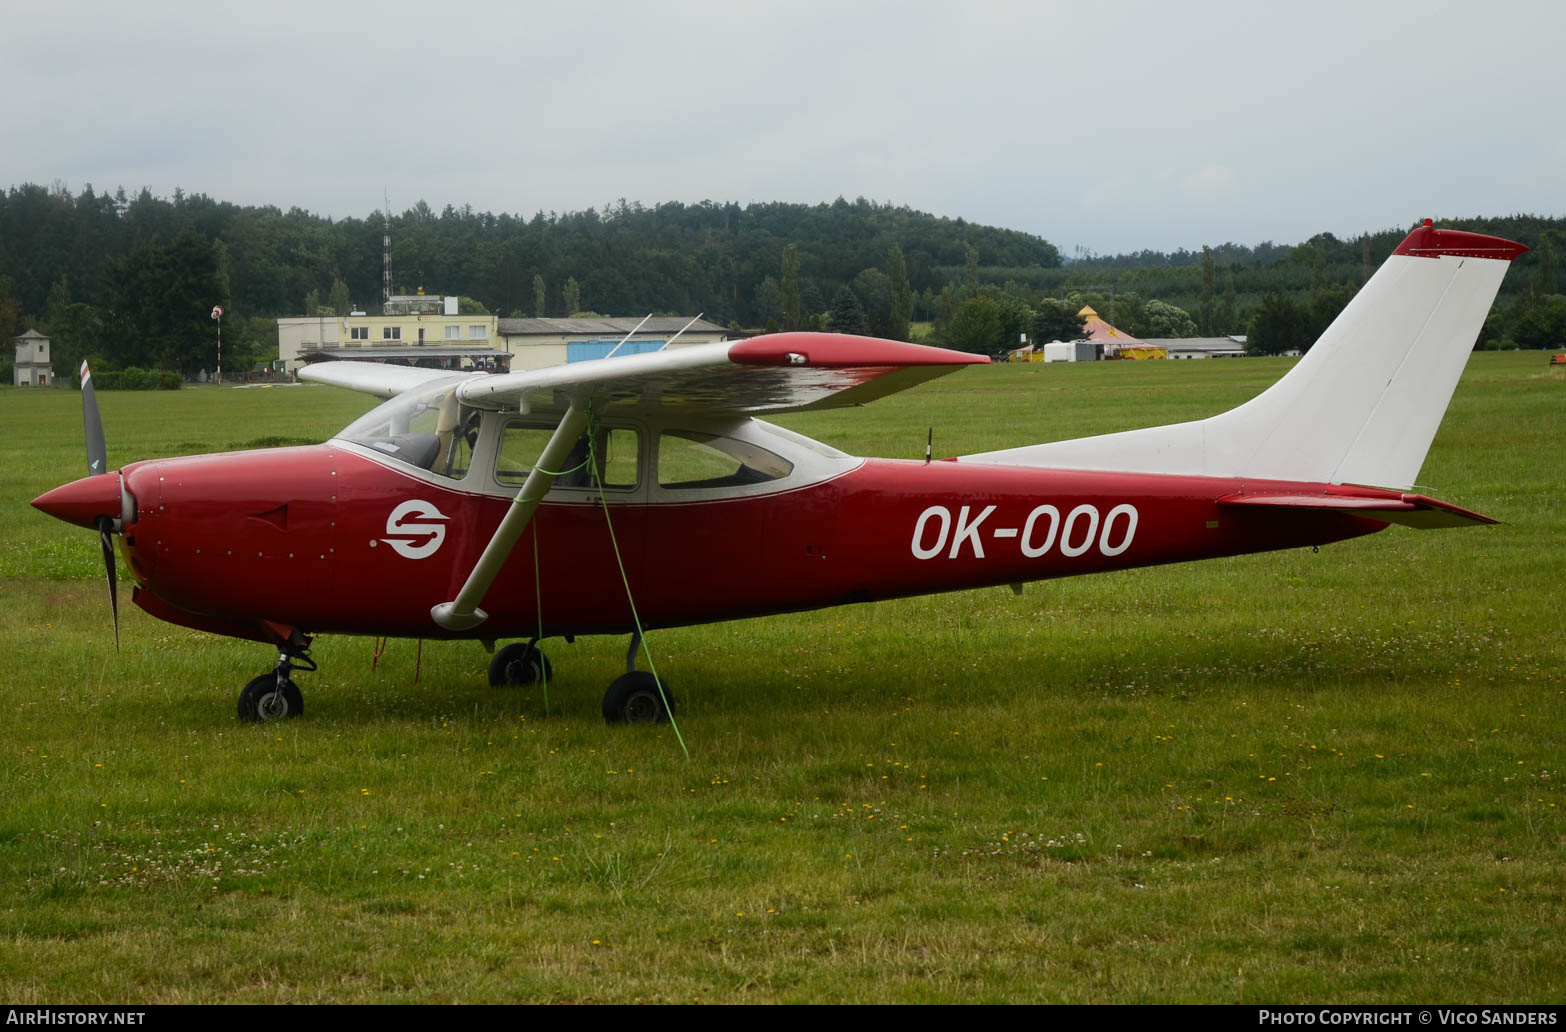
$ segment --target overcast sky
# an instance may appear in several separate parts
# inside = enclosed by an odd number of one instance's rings
[[[771,2],[336,3],[0,2],[0,187],[27,182],[170,194],[176,186],[229,201],[363,217],[380,206],[384,189],[397,212],[416,202],[527,214],[598,207],[616,199],[822,202],[860,196],[1043,235],[1069,255],[1079,245],[1101,253],[1222,243],[1296,242],[1325,229],[1343,236],[1439,216],[1566,213],[1566,115],[1558,85],[1566,33],[1566,5],[1557,0],[1218,2],[845,3]]]

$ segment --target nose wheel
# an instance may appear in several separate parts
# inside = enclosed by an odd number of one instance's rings
[[[300,716],[303,711],[302,693],[291,680],[285,679],[280,682],[273,672],[255,678],[247,684],[240,694],[238,702],[238,716],[243,721],[251,723],[265,723]]]
[[[289,675],[296,669],[311,671],[317,669],[316,664],[302,652],[283,651],[274,670],[251,680],[240,693],[238,701],[238,718],[247,723],[267,723],[301,716],[303,712],[302,694]]]

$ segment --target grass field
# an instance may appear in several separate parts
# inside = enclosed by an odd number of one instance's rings
[[[322,638],[302,720],[257,727],[235,722],[237,689],[272,663],[267,649],[159,624],[126,603],[116,655],[94,535],[30,510],[28,499],[85,471],[76,393],[0,390],[0,503],[8,536],[0,558],[0,999],[7,1002],[1000,1001],[1561,1002],[1566,999],[1566,794],[1563,474],[1566,380],[1537,353],[1474,355],[1421,476],[1428,493],[1503,519],[1502,526],[1423,533],[1399,528],[1337,546],[1031,585],[1021,598],[999,589],[655,633],[650,646],[680,699],[687,760],[668,729],[606,728],[597,714],[603,687],[623,662],[623,639],[548,643],[557,678],[544,695],[487,688],[479,645],[425,643],[394,641],[373,673],[369,640]],[[916,457],[932,424],[937,454],[956,454],[1212,414],[1254,394],[1287,369],[1286,360],[974,368],[862,409],[779,420],[854,453]],[[312,388],[100,394],[112,466],[139,458],[327,437],[370,404],[349,392]]]

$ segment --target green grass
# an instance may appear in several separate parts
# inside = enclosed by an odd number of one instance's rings
[[[667,729],[607,729],[597,714],[602,689],[623,662],[623,639],[548,643],[558,679],[542,693],[489,690],[478,645],[425,643],[393,642],[372,673],[369,640],[322,638],[302,720],[255,728],[234,721],[237,689],[272,662],[266,650],[157,623],[126,604],[115,654],[93,536],[30,510],[29,498],[84,471],[78,395],[0,390],[0,507],[10,534],[0,558],[0,704],[0,998],[10,1001],[388,1001],[1545,1001],[1565,1000],[1562,772],[1566,644],[1562,641],[1566,381],[1536,354],[1475,355],[1421,476],[1431,493],[1505,520],[1500,527],[1422,533],[1398,528],[1344,545],[1031,585],[1022,597],[996,589],[659,633],[650,644],[679,697],[688,761]],[[856,453],[917,457],[933,424],[937,454],[954,454],[1207,415],[1253,395],[1287,368],[1285,360],[974,368],[861,410],[790,417],[787,424]],[[112,461],[326,437],[370,404],[349,392],[315,388],[101,395]]]

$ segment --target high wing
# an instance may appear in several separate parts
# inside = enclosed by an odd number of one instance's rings
[[[758,414],[859,405],[951,372],[964,365],[988,363],[988,357],[896,341],[832,333],[792,332],[623,357],[553,366],[543,369],[475,378],[459,386],[459,398],[468,404],[489,408],[518,408],[527,412],[564,412],[573,399],[591,403],[595,409],[640,410],[679,408],[713,414]]]
[[[461,631],[476,627],[488,617],[479,605],[556,475],[544,471],[562,469],[569,448],[586,429],[591,412],[683,409],[709,415],[793,411],[861,404],[971,364],[988,363],[985,357],[901,342],[837,334],[798,332],[557,366],[535,371],[476,377],[459,384],[456,393],[464,403],[482,407],[559,414],[558,425],[455,598],[432,607],[431,618],[444,629]]]
[[[458,375],[450,370],[421,368],[362,361],[328,361],[305,366],[298,371],[298,379],[342,387],[387,399],[431,381]]]

